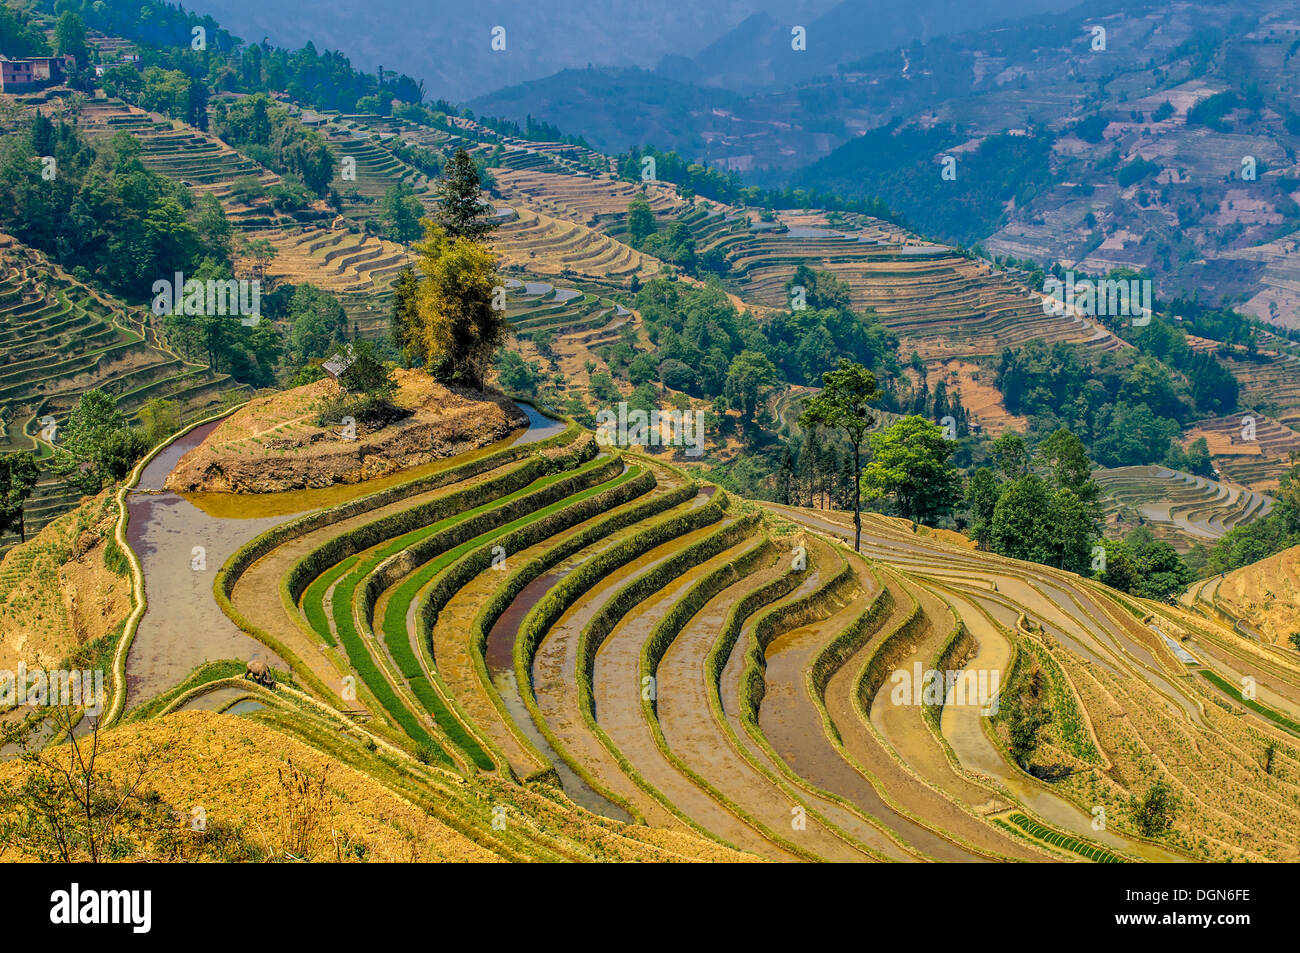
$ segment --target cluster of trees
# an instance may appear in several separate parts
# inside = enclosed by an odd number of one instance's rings
[[[112,396],[99,389],[92,389],[82,394],[58,433],[50,468],[53,473],[85,495],[97,494],[105,484],[123,479],[150,447],[150,435],[140,428],[131,428]]]
[[[309,129],[290,115],[287,109],[271,102],[267,96],[260,94],[244,98],[228,106],[219,103],[215,110],[215,131],[223,139],[264,165],[286,176],[295,176],[315,195],[322,198],[328,196],[335,171],[335,157],[318,131]]]
[[[26,540],[24,515],[25,505],[35,488],[39,478],[39,467],[32,452],[15,452],[0,455],[0,535],[17,532],[22,542]]]
[[[421,221],[424,216],[424,206],[408,182],[400,182],[387,189],[381,203],[379,221],[380,234],[389,239],[407,245],[423,236],[423,228]]]
[[[203,82],[211,90],[252,93],[283,90],[297,100],[321,108],[353,113],[364,99],[386,97],[418,104],[423,95],[423,84],[403,74],[381,72],[377,75],[356,71],[346,56],[336,51],[319,52],[311,41],[295,52],[264,44],[245,44],[220,26],[211,16],[196,14],[162,0],[42,0],[42,6],[77,15],[88,25],[103,32],[133,40],[143,48],[145,66],[177,71]],[[193,27],[204,29],[205,43],[203,50],[192,49]]]
[[[209,89],[205,80],[180,71],[151,66],[140,72],[130,65],[121,65],[105,69],[102,84],[107,93],[147,110],[185,121],[205,131],[208,127],[207,105],[209,98]]]
[[[46,252],[82,281],[94,282],[129,300],[148,298],[155,281],[179,271],[191,275],[204,265],[230,276],[230,227],[216,198],[210,195],[196,197],[181,185],[145,169],[138,144],[128,133],[120,132],[107,141],[92,145],[68,123],[54,123],[38,113],[21,134],[6,136],[0,147],[0,227],[25,243]],[[54,166],[41,160],[51,156]]]
[[[655,353],[636,355],[629,344],[614,345],[606,356],[613,368],[626,374],[632,384],[658,383],[696,398],[715,401],[715,410],[736,409],[746,424],[754,422],[757,409],[771,389],[786,384],[812,384],[842,356],[882,374],[897,371],[896,340],[873,313],[858,313],[851,309],[847,285],[829,273],[815,272],[801,266],[791,282],[804,288],[801,306],[778,314],[765,323],[743,319],[723,289],[713,282],[702,288],[666,279],[653,279],[638,291],[635,301]],[[893,400],[890,392],[885,393],[886,405]]]
[[[698,256],[694,237],[688,225],[681,221],[674,221],[661,228],[648,202],[642,193],[629,202],[627,230],[628,242],[635,248],[678,267],[688,274],[694,275],[701,271],[723,274],[729,266],[724,255],[715,249],[702,256]]]
[[[1212,355],[1187,353],[1185,359],[1174,354],[1174,360],[1189,368],[1186,378],[1157,357],[1166,341],[1174,340],[1155,330],[1146,341],[1150,348],[1135,359],[1111,353],[1085,357],[1077,346],[1061,341],[1049,345],[1037,340],[1017,349],[1005,349],[996,368],[996,381],[1009,411],[1031,417],[1035,431],[1042,432],[1065,426],[1080,437],[1103,466],[1117,466],[1162,463],[1182,470],[1194,464],[1201,473],[1208,469],[1208,454],[1199,454],[1193,462],[1177,442],[1183,424],[1195,416],[1229,412],[1236,407],[1236,382]]]
[[[486,242],[498,225],[491,206],[481,199],[481,182],[474,161],[462,148],[451,157],[436,187],[436,213],[426,224],[423,242],[417,245],[419,275],[409,268],[402,272],[395,287],[391,342],[408,366],[421,364],[440,382],[480,389],[497,350],[506,340],[510,328],[503,309],[495,308],[496,260]]]
[[[29,12],[6,4],[0,6],[0,53],[12,58],[20,58],[50,54],[49,46],[43,31],[31,22]]]
[[[1196,573],[1178,554],[1170,544],[1156,539],[1149,528],[1140,525],[1121,540],[1104,540],[1105,559],[1104,568],[1099,574],[1100,580],[1116,589],[1153,599],[1168,599],[1182,592],[1196,577]]]
[[[1087,575],[1092,569],[1092,547],[1099,534],[1101,513],[1100,488],[1091,475],[1092,464],[1079,437],[1062,428],[1040,443],[1032,457],[1020,435],[1009,430],[994,442],[995,468],[978,467],[966,485],[965,498],[969,531],[982,547],[1006,556],[1038,562]]]

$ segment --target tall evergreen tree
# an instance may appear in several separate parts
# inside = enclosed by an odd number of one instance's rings
[[[492,217],[493,207],[480,199],[481,179],[472,157],[463,149],[458,149],[446,165],[435,189],[437,209],[433,218],[450,239],[466,238],[476,242],[484,241],[499,225]]]
[[[390,327],[390,338],[395,348],[402,356],[404,365],[409,368],[421,352],[419,341],[418,281],[413,269],[409,266],[402,269],[397,278],[394,288],[393,309]]]

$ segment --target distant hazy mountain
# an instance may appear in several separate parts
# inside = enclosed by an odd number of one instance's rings
[[[663,60],[658,71],[674,80],[724,86],[739,90],[785,84],[832,72],[836,66],[884,50],[896,49],[944,35],[981,28],[990,24],[1036,14],[1061,11],[1075,5],[1079,0],[999,0],[983,3],[955,0],[844,0],[822,15],[805,21],[792,17],[789,10],[756,13],[691,58],[673,57]],[[803,26],[805,50],[797,51],[792,48],[795,26]]]
[[[687,3],[652,0],[481,0],[459,4],[444,0],[320,0],[309,5],[249,0],[187,0],[185,7],[212,15],[233,33],[253,42],[266,37],[278,45],[297,47],[311,40],[318,49],[342,50],[356,66],[372,71],[380,65],[425,80],[429,97],[458,101],[576,67],[597,66],[654,66],[665,57],[690,58],[753,16],[815,22],[836,0],[691,0]],[[506,51],[492,50],[492,28],[505,27]]]

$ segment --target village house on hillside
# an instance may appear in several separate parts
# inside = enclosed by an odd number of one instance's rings
[[[62,82],[69,71],[75,68],[75,58],[69,54],[61,56],[34,57],[22,59],[11,59],[0,56],[0,92],[11,93],[29,92]]]

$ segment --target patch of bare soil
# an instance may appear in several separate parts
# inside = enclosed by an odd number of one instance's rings
[[[447,388],[418,370],[397,370],[399,389],[393,402],[408,415],[378,427],[357,423],[351,428],[342,420],[318,427],[317,418],[325,404],[339,392],[339,384],[327,379],[253,401],[222,422],[202,444],[185,455],[167,478],[165,488],[179,492],[265,493],[353,484],[470,451],[503,438],[527,424],[527,417],[507,398],[499,394]]]
[[[988,434],[995,437],[1008,429],[1023,431],[1028,427],[1027,418],[1009,412],[1004,405],[1002,395],[992,383],[993,372],[969,361],[951,360],[940,364],[942,379],[946,382],[949,393],[958,395],[972,419],[980,423]]]

